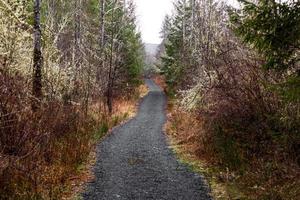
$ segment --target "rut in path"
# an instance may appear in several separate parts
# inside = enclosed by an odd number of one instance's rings
[[[208,188],[204,182],[202,176],[190,171],[187,166],[178,162],[175,156],[169,147],[162,129],[166,119],[164,109],[166,102],[166,98],[164,94],[156,84],[151,80],[147,79],[146,82],[150,90],[148,95],[141,102],[137,116],[125,124],[113,130],[112,134],[97,146],[97,162],[94,168],[95,180],[87,185],[86,191],[82,195],[83,199],[91,200],[92,199],[114,200],[118,199],[125,200],[133,200],[137,199],[141,200],[152,199],[159,200],[163,199],[172,200],[207,200],[211,199]]]

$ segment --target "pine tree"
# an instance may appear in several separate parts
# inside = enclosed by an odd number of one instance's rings
[[[296,63],[300,60],[296,53],[300,48],[300,1],[288,1],[283,3],[279,3],[274,0],[262,0],[257,4],[251,2],[246,0],[239,0],[243,6],[242,10],[231,12],[231,21],[235,31],[244,41],[257,49],[266,59],[266,63],[265,67],[268,69],[272,69],[283,70],[294,67]]]
[[[167,82],[170,86],[175,87],[181,83],[181,79],[184,72],[188,67],[187,58],[189,55],[188,41],[190,37],[192,24],[188,22],[190,22],[192,17],[191,8],[190,4],[186,0],[181,0],[176,2],[175,7],[175,13],[172,18],[166,17],[164,21],[164,27],[163,34],[165,53],[162,57],[162,72],[166,75]]]

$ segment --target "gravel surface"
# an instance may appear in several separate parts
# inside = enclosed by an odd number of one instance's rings
[[[188,166],[178,162],[174,154],[168,145],[164,133],[161,131],[166,120],[164,109],[166,102],[166,97],[157,85],[151,80],[147,79],[146,82],[150,90],[149,94],[142,99],[137,116],[125,124],[114,129],[111,135],[98,145],[97,150],[97,162],[94,168],[95,180],[87,185],[87,189],[82,195],[83,199],[126,200],[133,200],[138,199],[142,200],[150,199],[161,200],[165,199],[170,200],[210,200],[209,190],[203,180],[203,177],[198,174],[191,171]]]

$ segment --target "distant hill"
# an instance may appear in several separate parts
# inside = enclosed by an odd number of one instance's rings
[[[154,44],[146,43],[145,46],[145,50],[147,54],[148,55],[155,56],[158,50],[159,44]]]
[[[159,44],[154,44],[146,43],[145,45],[144,43],[146,56],[145,58],[145,62],[146,64],[145,68],[145,72],[149,74],[150,73],[154,72],[158,70],[155,66],[156,61],[156,55],[158,51],[159,47]]]
[[[146,55],[146,64],[153,65],[155,63],[156,59],[155,57],[158,50],[159,44],[154,44],[146,43],[145,45],[144,43]]]

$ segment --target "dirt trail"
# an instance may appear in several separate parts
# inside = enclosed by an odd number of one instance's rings
[[[137,116],[125,124],[115,129],[110,136],[98,145],[97,150],[97,162],[94,170],[95,176],[95,180],[87,186],[86,192],[82,194],[83,199],[93,199],[114,200],[118,199],[127,200],[133,200],[137,199],[141,200],[148,199],[163,200],[161,199],[172,200],[208,200],[212,198],[208,195],[208,189],[201,176],[191,171],[186,165],[179,163],[168,145],[162,129],[166,119],[164,109],[166,102],[166,98],[164,94],[156,84],[151,80],[147,79],[146,82],[150,90],[148,95],[141,102]]]

